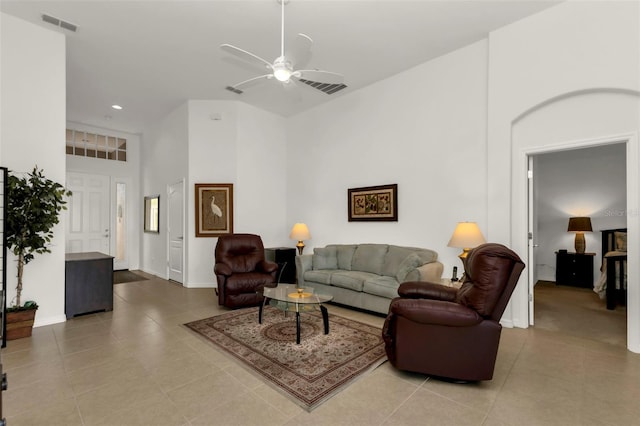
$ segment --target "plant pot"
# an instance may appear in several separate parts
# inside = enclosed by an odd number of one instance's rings
[[[31,336],[35,317],[36,309],[30,309],[26,310],[6,312],[6,340],[14,340]]]

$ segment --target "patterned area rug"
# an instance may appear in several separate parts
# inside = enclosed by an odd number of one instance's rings
[[[295,344],[296,333],[295,314],[290,314],[286,319],[283,312],[268,306],[263,313],[263,323],[258,325],[258,307],[233,311],[217,316],[184,324],[241,361],[243,365],[261,377],[273,387],[282,392],[309,412],[343,389],[365,373],[374,369],[386,360],[381,329],[331,314],[329,316],[330,333],[325,336],[321,314],[317,312],[303,313],[301,317],[301,344]]]

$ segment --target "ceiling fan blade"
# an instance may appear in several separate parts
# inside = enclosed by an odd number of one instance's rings
[[[242,88],[250,87],[253,84],[260,82],[261,80],[273,78],[273,74],[267,74],[249,79],[236,84],[232,86],[227,86],[226,89],[238,94],[244,93],[243,92]]]
[[[326,71],[318,70],[298,70],[293,73],[293,76],[298,78],[320,83],[333,84],[342,84],[344,81],[344,76],[341,74]]]
[[[223,44],[219,47],[224,51],[240,58],[246,61],[258,64],[265,66],[269,69],[272,69],[272,64],[260,57],[252,53],[229,44]]]
[[[306,66],[310,59],[312,54],[311,49],[313,44],[313,40],[309,36],[299,33],[291,45],[287,50],[285,54],[286,59],[291,63],[294,68],[300,68]]]

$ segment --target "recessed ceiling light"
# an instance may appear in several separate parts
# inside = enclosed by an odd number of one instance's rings
[[[115,104],[111,106],[113,107],[111,108],[118,110],[122,110],[123,108],[122,106]]]

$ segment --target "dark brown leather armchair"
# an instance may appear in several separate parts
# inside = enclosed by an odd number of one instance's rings
[[[230,234],[219,237],[215,250],[215,262],[214,272],[217,278],[219,304],[232,308],[251,306],[256,306],[262,303],[263,298],[256,292],[266,286],[273,287],[277,285],[276,277],[279,266],[274,262],[266,261],[264,251],[263,243],[260,236],[252,234]]]
[[[465,262],[465,279],[460,289],[433,283],[407,282],[400,285],[398,292],[400,296],[392,301],[383,329],[383,336],[389,361],[398,369],[427,374],[433,376],[463,381],[492,380],[502,327],[499,322],[525,265],[515,253],[503,245],[490,243],[481,245],[469,252]]]

